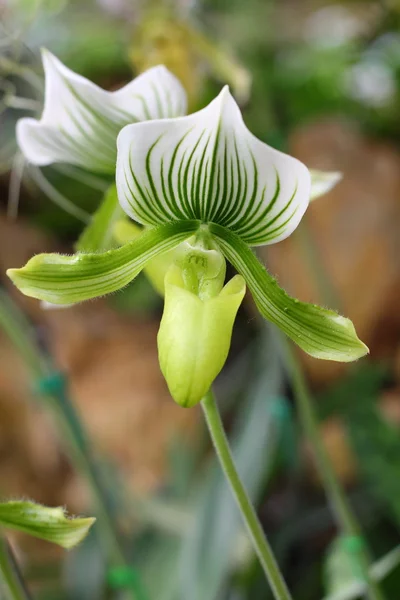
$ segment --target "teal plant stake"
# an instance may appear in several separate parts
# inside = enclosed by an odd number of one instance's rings
[[[347,362],[355,360],[366,354],[369,349],[358,339],[352,322],[332,311],[290,297],[256,258],[250,247],[279,242],[291,234],[298,225],[313,194],[310,172],[301,162],[273,149],[253,136],[245,126],[238,107],[226,87],[218,97],[202,110],[189,116],[154,120],[127,125],[119,134],[116,178],[119,201],[126,214],[145,228],[136,238],[118,248],[101,253],[79,253],[72,256],[44,254],[33,257],[22,269],[10,269],[7,274],[24,294],[55,304],[72,304],[114,292],[122,288],[156,258],[175,249],[164,279],[165,307],[158,338],[160,364],[173,398],[182,406],[192,406],[201,402],[214,444],[241,511],[256,550],[276,598],[288,600],[290,596],[259,522],[236,471],[211,389],[212,382],[222,368],[228,354],[233,323],[247,284],[261,314],[276,325],[307,353],[317,358]],[[224,286],[226,259],[240,273]],[[335,181],[318,178],[320,188],[328,189]]]

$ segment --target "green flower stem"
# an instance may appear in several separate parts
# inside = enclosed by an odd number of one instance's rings
[[[330,459],[321,438],[316,415],[313,408],[311,396],[301,368],[289,341],[282,334],[281,339],[285,359],[291,379],[300,419],[303,429],[312,447],[316,465],[337,522],[342,534],[350,541],[355,540],[361,542],[353,545],[353,550],[366,584],[367,597],[371,600],[384,600],[384,596],[378,584],[370,575],[370,566],[371,562],[368,549],[364,540],[359,523],[337,478]]]
[[[253,545],[274,594],[275,600],[292,600],[289,592],[255,511],[240,478],[235,465],[214,396],[210,389],[201,402],[209,431],[222,468],[229,483],[253,543]]]
[[[10,600],[31,600],[31,597],[27,589],[12,550],[8,543],[6,538],[0,533],[0,587],[2,583],[4,583]]]
[[[72,459],[77,470],[84,475],[90,487],[98,515],[97,526],[103,541],[104,547],[108,550],[111,562],[116,566],[129,566],[112,518],[110,514],[102,485],[99,479],[96,467],[92,458],[92,453],[88,439],[72,403],[67,396],[64,386],[60,385],[49,389],[46,395],[58,419],[60,427],[69,443]],[[44,381],[49,378],[52,371],[49,362],[39,349],[29,333],[30,325],[6,295],[0,291],[0,326],[9,337],[28,367],[35,381]],[[130,591],[130,597],[140,598],[140,594]]]
[[[29,335],[30,328],[29,324],[22,313],[17,310],[15,306],[6,294],[0,290],[0,327],[8,337],[35,378],[41,377],[44,373],[45,365],[41,358],[41,355]]]

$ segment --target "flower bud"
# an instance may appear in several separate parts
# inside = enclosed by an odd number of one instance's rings
[[[221,286],[221,263],[219,267],[219,276],[217,276],[218,266],[218,259],[215,254],[211,263],[211,278],[206,277],[206,266],[200,252],[189,255],[183,268],[175,264],[170,267],[165,278],[165,306],[158,336],[158,346],[160,366],[173,399],[183,407],[191,407],[198,403],[207,392],[225,363],[229,351],[234,320],[245,293],[245,281],[239,274],[223,287],[224,266]],[[200,272],[199,280],[196,285],[195,276],[196,264]],[[206,252],[218,252],[213,250]]]

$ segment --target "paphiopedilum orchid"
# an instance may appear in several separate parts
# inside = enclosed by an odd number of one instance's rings
[[[154,67],[148,70],[120,89],[110,92],[102,89],[87,79],[73,72],[47,50],[42,50],[42,57],[45,76],[45,99],[43,112],[40,120],[29,118],[20,119],[17,125],[17,140],[21,150],[28,161],[39,166],[43,166],[55,163],[68,163],[94,172],[113,174],[115,170],[116,154],[116,139],[119,132],[125,125],[146,120],[180,116],[186,114],[186,94],[178,80],[163,66]]]
[[[116,154],[116,142],[118,134],[125,125],[146,120],[176,117],[186,114],[187,102],[185,91],[177,78],[163,66],[156,66],[144,72],[122,88],[111,92],[102,89],[84,77],[72,71],[45,48],[42,55],[45,78],[45,99],[43,112],[40,119],[22,118],[17,122],[17,142],[27,162],[38,167],[59,163],[66,163],[94,173],[113,176],[115,172]],[[76,244],[77,249],[83,251],[105,251],[114,245],[111,233],[113,222],[123,214],[118,205],[116,194],[106,194],[103,201]],[[43,182],[43,177],[36,172],[37,183]]]
[[[304,350],[315,357],[341,361],[356,360],[369,350],[358,338],[351,322],[332,311],[290,298],[252,253],[251,247],[278,242],[292,233],[299,223],[310,201],[336,184],[338,174],[311,173],[301,162],[271,148],[253,136],[244,125],[239,109],[226,87],[207,108],[187,117],[149,112],[150,117],[164,117],[142,122],[128,114],[130,107],[109,101],[111,96],[72,74],[54,59],[55,75],[46,88],[46,106],[41,122],[28,121],[19,125],[19,140],[28,157],[42,165],[63,159],[88,169],[111,171],[112,142],[119,128],[127,122],[118,120],[122,111],[129,122],[118,135],[117,184],[119,201],[126,214],[140,225],[141,231],[127,222],[115,222],[114,206],[117,199],[112,189],[80,242],[78,255],[43,254],[35,256],[23,268],[8,270],[9,277],[26,295],[59,305],[72,304],[114,292],[125,286],[145,267],[165,301],[158,339],[160,365],[173,398],[184,407],[201,402],[214,445],[276,599],[290,600],[290,595],[235,467],[211,389],[213,381],[223,367],[228,354],[235,317],[248,285],[260,313],[279,327]],[[117,231],[120,240],[134,238],[118,247],[104,252],[86,252],[108,247],[103,234]],[[225,285],[226,259],[240,272]],[[177,106],[177,98],[166,94],[164,107]],[[154,93],[154,107],[164,106],[153,86],[149,86]],[[61,102],[57,104],[57,85],[63,92]],[[53,112],[62,117],[52,119]]]
[[[367,354],[368,348],[358,339],[352,322],[330,310],[292,298],[282,289],[257,259],[250,247],[275,243],[289,236],[298,225],[310,201],[311,179],[308,169],[298,160],[275,150],[259,140],[246,128],[239,109],[226,87],[206,108],[189,116],[131,124],[122,129],[118,137],[117,174],[117,187],[120,203],[128,215],[145,227],[145,231],[136,239],[116,249],[97,254],[78,254],[71,256],[44,254],[33,257],[24,268],[11,270],[7,273],[24,294],[56,304],[70,304],[105,295],[123,288],[155,257],[169,251],[190,238],[197,248],[212,249],[223,255],[237,270],[245,280],[262,315],[274,323],[305,351],[314,357],[348,362]],[[179,276],[175,273],[167,279],[179,285]]]
[[[105,175],[114,175],[116,155],[116,139],[121,129],[128,124],[154,119],[178,117],[186,114],[187,104],[186,92],[176,77],[163,66],[150,68],[121,89],[111,92],[102,89],[84,77],[72,71],[47,50],[43,48],[42,56],[45,78],[45,99],[43,112],[40,119],[22,118],[17,123],[17,138],[20,149],[28,162],[39,167],[57,163],[65,163]],[[100,207],[76,244],[77,251],[104,251],[115,245],[112,235],[113,222],[122,216],[114,193],[106,194]],[[328,191],[337,181],[337,174],[312,171],[312,197],[318,197]]]

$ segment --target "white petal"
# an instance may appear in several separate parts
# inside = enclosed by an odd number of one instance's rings
[[[198,219],[204,222],[216,222],[233,230],[251,245],[274,243],[288,236],[298,224],[308,205],[310,193],[310,176],[306,167],[297,160],[273,149],[253,136],[245,126],[238,107],[226,87],[218,97],[204,109],[187,117],[135,124],[125,127],[118,136],[117,185],[121,205],[128,214],[141,223],[151,225],[181,219]]]
[[[338,183],[339,183],[344,175],[340,172],[327,172],[316,170],[310,169],[311,181],[311,192],[310,201],[314,200],[327,193]]]
[[[42,54],[46,82],[44,111],[40,120],[25,118],[20,120],[17,125],[17,137],[20,148],[30,163],[43,166],[56,162],[65,162],[99,172],[113,172],[115,168],[116,152],[116,138],[121,128],[129,123],[146,120],[180,116],[186,113],[186,96],[181,84],[165,67],[160,66],[150,69],[119,90],[112,92],[105,91],[83,77],[70,70],[46,49]]]

